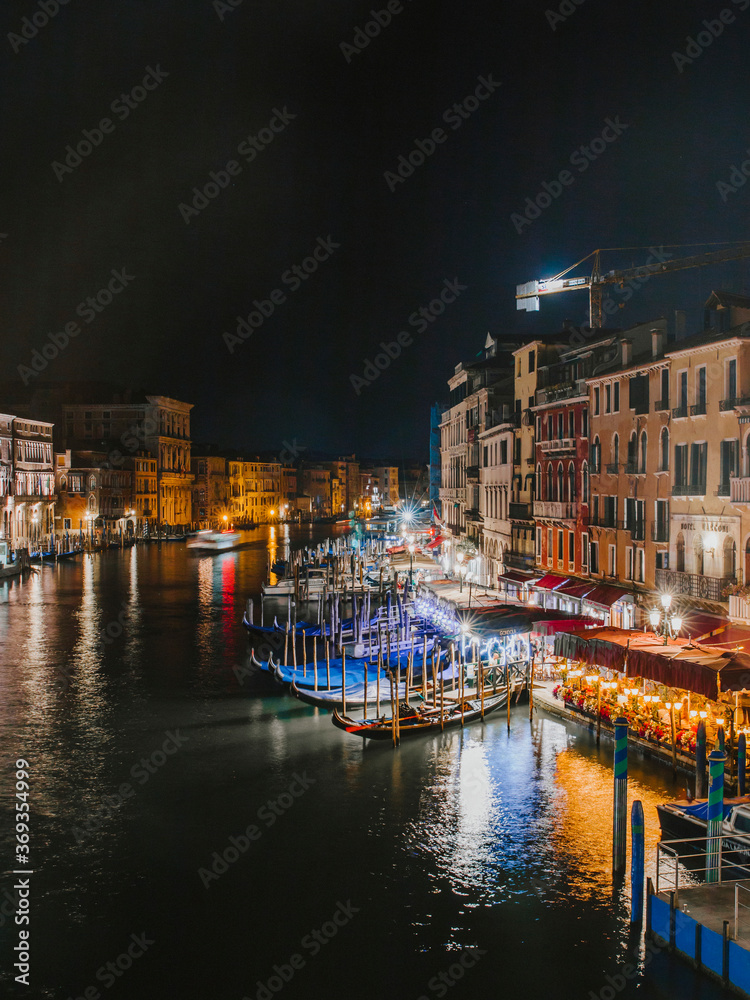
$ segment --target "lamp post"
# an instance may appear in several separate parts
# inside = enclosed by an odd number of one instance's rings
[[[669,611],[672,603],[672,595],[664,592],[661,596],[662,611],[658,607],[654,607],[649,613],[649,620],[655,634],[663,636],[663,644],[667,645],[669,638],[675,639],[682,627],[682,620],[680,616],[676,614],[669,615]]]
[[[413,555],[415,550],[415,546],[412,540],[408,546],[408,550],[410,555],[410,574],[409,579],[410,585],[413,589]]]

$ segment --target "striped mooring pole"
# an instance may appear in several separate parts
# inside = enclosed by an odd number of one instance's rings
[[[645,840],[643,807],[640,800],[634,800],[631,811],[631,915],[630,920],[632,924],[642,923],[645,868]]]
[[[724,768],[726,760],[726,754],[719,750],[713,750],[709,756],[709,784],[708,807],[707,840],[707,859],[706,882],[711,883],[719,881],[720,849],[723,819]]]
[[[707,758],[706,749],[706,732],[705,723],[702,719],[698,724],[696,736],[696,771],[695,798],[706,798],[706,762]]]
[[[613,872],[624,872],[626,865],[627,815],[627,740],[628,722],[623,716],[615,720],[614,785],[613,836]]]
[[[737,769],[738,791],[738,796],[745,796],[746,759],[746,737],[744,733],[740,733],[737,742]]]

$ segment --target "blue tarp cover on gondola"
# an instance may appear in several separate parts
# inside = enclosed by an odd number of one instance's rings
[[[708,802],[704,801],[683,807],[684,812],[689,814],[694,817],[708,822]],[[723,817],[726,819],[733,806],[729,804],[724,804],[723,808],[724,810]]]

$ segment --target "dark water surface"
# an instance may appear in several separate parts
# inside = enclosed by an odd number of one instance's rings
[[[196,557],[174,542],[100,555],[42,570],[23,582],[0,583],[0,838],[1,902],[13,887],[13,770],[18,756],[31,764],[31,987],[14,984],[11,953],[19,928],[1,911],[2,994],[57,999],[84,997],[202,1000],[283,997],[381,998],[570,997],[718,998],[722,992],[664,954],[651,957],[629,931],[628,884],[613,887],[611,873],[612,746],[540,712],[530,726],[527,706],[514,709],[510,735],[503,717],[400,747],[363,744],[332,727],[329,716],[281,694],[249,669],[249,642],[240,622],[246,597],[258,593],[270,546],[281,554],[285,534],[295,546],[331,533],[321,529],[259,529],[250,548],[214,557]],[[676,793],[669,771],[650,763],[631,761],[631,796],[643,799],[647,828],[647,867],[652,868],[658,829],[654,804]],[[628,962],[638,967],[637,979],[622,974]]]

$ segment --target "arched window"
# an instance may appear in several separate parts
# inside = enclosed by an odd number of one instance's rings
[[[597,435],[594,440],[592,458],[592,471],[598,474],[601,470],[601,445],[599,436]]]
[[[734,580],[736,572],[736,545],[733,539],[728,535],[724,542],[724,569],[723,576]]]
[[[582,465],[582,503],[589,503],[589,473],[588,464],[585,460]]]
[[[702,576],[704,573],[704,552],[702,534],[696,533],[694,541],[694,572],[697,574]]]
[[[94,475],[90,476],[90,484],[89,488],[93,490],[94,489],[96,488],[96,479]]]
[[[554,499],[553,476],[552,467],[550,463],[547,468],[547,481],[546,500],[550,501]]]
[[[685,541],[683,533],[681,531],[676,538],[676,568],[677,572],[685,572]]]
[[[568,469],[568,499],[572,502],[575,498],[575,471],[573,462],[570,462]]]
[[[644,474],[647,470],[647,435],[645,431],[643,431],[640,440],[640,472]]]
[[[613,437],[612,448],[612,462],[615,466],[619,464],[619,436],[616,432]]]
[[[637,465],[637,438],[634,430],[631,434],[628,444],[628,452],[627,459],[628,471],[635,472]]]
[[[537,464],[536,471],[536,477],[535,490],[537,499],[542,499],[542,473],[541,464]]]
[[[665,427],[661,430],[660,441],[660,471],[668,471],[669,467],[669,430]]]
[[[557,495],[556,499],[559,501],[564,501],[564,479],[562,463],[559,462],[557,472]]]

